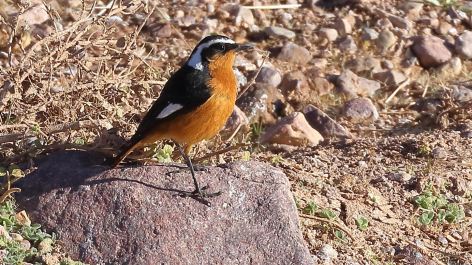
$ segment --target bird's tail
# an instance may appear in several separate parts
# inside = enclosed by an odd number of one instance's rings
[[[140,146],[141,142],[142,141],[136,141],[132,139],[129,141],[121,148],[122,150],[116,158],[116,159],[111,168],[116,168],[126,157],[128,155],[135,149]]]

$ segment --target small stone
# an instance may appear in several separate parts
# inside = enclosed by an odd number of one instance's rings
[[[373,96],[377,90],[379,90],[381,86],[379,82],[360,77],[355,75],[352,71],[348,70],[342,72],[340,76],[337,79],[336,84],[337,92],[343,94],[348,98],[354,98],[358,96]]]
[[[27,240],[23,239],[20,243],[20,244],[23,248],[25,250],[29,250],[31,247],[31,243]]]
[[[330,94],[331,91],[333,87],[334,87],[332,83],[331,83],[325,78],[319,77],[315,77],[312,81],[315,88],[315,90],[318,96],[326,95]]]
[[[396,173],[392,173],[388,175],[388,177],[391,181],[392,180],[402,183],[405,183],[409,181],[412,178],[411,175],[405,172],[400,172]]]
[[[388,86],[397,86],[399,85],[407,79],[403,74],[395,70],[390,70],[388,71],[376,73],[372,76],[379,81],[386,84]]]
[[[331,118],[325,113],[313,105],[309,104],[302,111],[304,115],[310,126],[317,130],[325,139],[334,138],[336,137],[342,139],[353,138],[353,135],[344,127]]]
[[[315,146],[324,140],[321,134],[310,126],[302,113],[298,112],[295,112],[282,119],[275,124],[267,130],[264,134],[261,139],[261,143],[270,143],[290,145],[297,146]]]
[[[436,32],[441,35],[445,36],[450,33],[448,32],[451,30],[452,26],[450,23],[443,21],[442,22],[441,21],[436,29]]]
[[[323,245],[318,253],[317,252],[317,257],[321,259],[321,261],[322,259],[324,264],[333,264],[333,262],[332,260],[337,258],[338,254],[336,250],[330,245],[328,244],[324,244],[326,245]]]
[[[443,149],[445,148],[437,147],[432,150],[432,154],[435,159],[445,159],[447,158],[447,154],[446,150]]]
[[[16,233],[11,233],[10,235],[12,239],[20,242],[24,239],[23,238],[20,234]]]
[[[31,221],[24,210],[19,212],[15,215],[15,221],[24,225],[31,225]]]
[[[461,235],[456,231],[451,234],[454,238],[458,240],[462,240],[463,239]]]
[[[363,32],[363,40],[366,41],[370,41],[378,39],[379,35],[379,34],[376,30],[369,28],[364,28]]]
[[[287,39],[292,39],[296,36],[295,32],[292,31],[281,27],[272,26],[264,28],[264,31],[268,36],[276,38]]]
[[[439,20],[435,18],[424,18],[419,21],[420,23],[429,27],[431,27],[435,28],[439,26]]]
[[[377,42],[378,47],[382,52],[386,52],[387,51],[396,44],[396,38],[394,34],[391,31],[387,30],[383,30],[379,35]]]
[[[379,60],[373,57],[359,57],[349,61],[344,65],[345,69],[347,69],[351,70],[356,73],[368,72],[372,72],[372,70],[376,68],[380,68],[381,64]]]
[[[300,71],[298,70],[285,74],[280,85],[280,90],[287,100],[287,101],[291,103],[294,108],[297,109],[297,106],[304,102],[308,101],[310,98],[310,92],[311,90],[308,84],[307,77]]]
[[[336,40],[338,37],[338,31],[334,29],[330,28],[321,28],[319,32],[319,36],[320,38],[324,38],[331,42]]]
[[[277,56],[277,59],[284,61],[293,63],[301,65],[305,65],[306,64],[310,61],[312,57],[310,53],[306,48],[299,46],[294,43],[290,42],[286,42]]]
[[[472,88],[460,85],[460,86],[455,85],[451,85],[450,88],[452,88],[453,96],[454,100],[461,103],[466,102],[472,101]]]
[[[371,100],[367,98],[354,98],[344,103],[342,112],[344,116],[348,118],[354,123],[372,123],[378,119],[379,115],[376,108],[373,104]]]
[[[462,196],[466,194],[472,187],[471,182],[468,181],[462,177],[453,177],[452,180],[453,187],[452,188],[452,193],[455,195]]]
[[[349,35],[347,35],[337,40],[335,44],[342,50],[345,51],[353,52],[357,50],[358,48],[356,43],[354,39]]]
[[[242,22],[244,22],[248,25],[254,25],[254,18],[253,14],[250,9],[246,8],[242,6],[236,6],[238,7],[234,8],[232,13],[235,17],[235,21],[234,22],[236,26],[238,26],[242,25]]]
[[[459,75],[462,71],[462,64],[461,59],[457,57],[453,57],[446,63],[437,68],[437,71],[441,74],[445,76],[455,76]]]
[[[423,7],[424,5],[425,4],[412,1],[408,1],[399,5],[398,7],[406,13],[406,18],[411,21],[415,21],[419,19],[421,16],[423,12]]]
[[[255,82],[265,83],[269,85],[274,87],[278,87],[281,82],[282,78],[280,74],[275,70],[269,67],[264,67],[261,68],[261,69],[258,76],[256,78]],[[250,75],[249,75],[251,79],[255,72]]]
[[[438,242],[444,245],[447,245],[449,242],[448,241],[444,236],[440,235],[438,237]]]
[[[344,36],[347,34],[351,34],[352,32],[352,28],[348,21],[345,19],[336,19],[332,27],[337,30],[340,36]]]
[[[378,20],[377,21],[375,26],[381,29],[392,29],[393,27],[393,25],[388,18],[382,18]]]
[[[458,54],[463,57],[468,59],[472,59],[472,31],[464,31],[464,33],[459,36],[456,41],[456,44],[455,49]]]
[[[320,68],[320,69],[325,67],[329,64],[328,63],[327,59],[323,58],[315,58],[310,62],[312,63],[314,67]]]
[[[3,225],[0,225],[0,236],[5,236],[7,240],[7,241],[11,241],[12,239],[12,238],[9,234],[8,232]]]
[[[445,45],[443,40],[437,37],[433,36],[417,36],[412,38],[413,41],[412,50],[420,62],[422,66],[428,68],[433,67],[437,67],[451,59],[452,55],[451,53]]]
[[[389,70],[394,68],[394,67],[393,63],[389,60],[384,60],[383,62],[382,60],[381,66],[385,69],[389,69]]]

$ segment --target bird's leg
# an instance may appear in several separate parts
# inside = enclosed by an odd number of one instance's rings
[[[203,191],[208,187],[201,188],[196,178],[195,173],[194,167],[189,156],[187,154],[191,147],[186,149],[187,152],[184,152],[184,151],[179,144],[175,141],[174,142],[185,161],[187,165],[190,169],[194,183],[196,190],[188,193],[184,192],[180,195],[187,197],[188,196],[193,196],[197,194],[199,194],[201,198],[205,203],[210,204],[203,198],[208,197],[215,197],[221,195],[221,192],[213,193],[207,193]]]

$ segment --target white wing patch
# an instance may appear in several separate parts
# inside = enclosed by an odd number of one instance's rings
[[[222,43],[235,44],[234,40],[228,39],[216,39],[209,42],[201,44],[202,45],[197,46],[195,53],[193,53],[189,59],[187,63],[187,64],[195,69],[199,70],[203,70],[202,60],[201,53],[204,49],[216,43]]]
[[[162,119],[181,109],[183,108],[183,105],[179,104],[175,104],[171,103],[163,109],[157,117],[156,119]]]

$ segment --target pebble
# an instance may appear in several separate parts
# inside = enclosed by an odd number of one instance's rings
[[[322,28],[321,30],[320,28],[319,34],[320,38],[324,38],[331,42],[336,40],[338,37],[338,31],[334,29],[330,28]]]
[[[296,35],[293,31],[280,27],[272,26],[264,28],[264,31],[268,36],[276,38],[289,39],[293,39]]]
[[[383,30],[379,35],[378,39],[377,40],[377,44],[380,51],[385,52],[395,45],[396,41],[396,37],[395,36],[391,31],[387,30]]]
[[[336,137],[342,139],[353,138],[353,135],[344,127],[338,123],[330,117],[325,113],[313,105],[310,104],[305,107],[302,111],[305,117],[309,124],[319,132],[325,138],[334,138]]]
[[[418,36],[411,38],[413,41],[412,50],[420,62],[422,66],[428,68],[433,67],[437,67],[451,59],[452,55],[448,48],[445,45],[443,40],[437,37],[433,36]]]
[[[458,85],[451,85],[450,87],[452,90],[453,97],[456,102],[458,102],[462,103],[472,101],[472,88],[461,85],[457,86]]]
[[[343,37],[336,41],[336,45],[343,51],[354,52],[358,49],[357,45],[354,39],[349,35],[347,35]]]
[[[236,26],[244,26],[244,22],[245,23],[248,25],[253,25],[254,23],[254,18],[253,14],[250,9],[246,8],[242,6],[239,6],[235,8],[233,12],[232,12],[235,17],[235,18],[234,22]]]
[[[465,31],[457,38],[455,48],[456,52],[461,56],[468,59],[472,59],[472,31]]]
[[[352,32],[352,28],[348,20],[344,19],[336,19],[333,24],[332,27],[337,30],[340,36],[344,36],[347,34],[351,34]]]
[[[373,96],[381,87],[380,83],[376,81],[357,76],[356,74],[349,70],[347,70],[342,72],[340,76],[337,78],[336,83],[337,92],[344,95],[348,98],[355,98],[358,96]]]
[[[305,65],[306,64],[310,61],[312,57],[309,51],[305,48],[297,45],[297,44],[287,41],[283,46],[280,52],[277,56],[277,59],[284,61],[293,63],[301,65]]]
[[[326,245],[323,245],[317,254],[317,257],[324,261],[324,264],[332,264],[332,260],[337,258],[338,254],[336,250],[330,245],[328,244],[324,244]]]
[[[451,30],[452,26],[450,23],[443,21],[442,23],[441,21],[436,29],[436,32],[441,35],[445,36],[450,33],[448,32]]]
[[[296,110],[298,105],[299,105],[310,100],[310,93],[311,89],[308,84],[307,78],[302,71],[297,70],[288,73],[284,75],[282,81],[280,85],[280,89],[282,93],[285,97],[292,105]]]
[[[375,40],[379,38],[379,34],[376,30],[369,28],[364,28],[363,33],[363,39],[364,41],[369,40],[367,41]]]
[[[395,70],[390,70],[388,71],[375,73],[373,76],[375,79],[381,82],[386,84],[388,86],[397,86],[399,85],[407,79],[403,74]]]
[[[438,242],[444,245],[447,245],[449,242],[448,241],[444,236],[440,235],[438,237]]]
[[[355,98],[346,102],[343,106],[342,112],[343,116],[347,117],[354,123],[363,124],[368,123],[372,123],[378,119],[379,115],[377,110],[370,99],[366,98]]]
[[[394,64],[389,60],[385,60],[381,62],[381,66],[385,69],[386,69],[390,70],[394,68]]]
[[[269,85],[274,87],[278,87],[281,82],[282,78],[280,74],[274,69],[267,67],[263,66],[265,67],[262,67],[258,76],[257,76],[255,81],[257,82],[269,84]],[[256,72],[252,73],[255,74],[255,73]],[[252,78],[253,74],[251,77]]]

